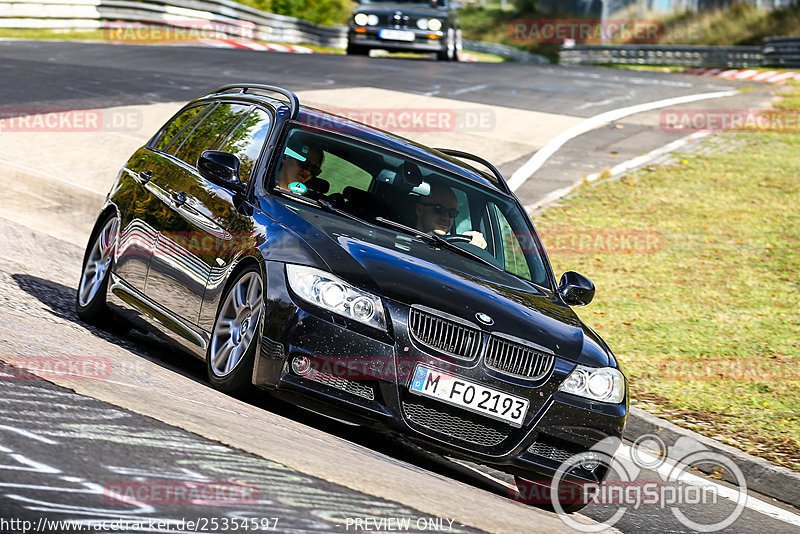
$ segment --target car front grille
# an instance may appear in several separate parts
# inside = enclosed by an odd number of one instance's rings
[[[339,389],[369,400],[375,400],[374,388],[370,385],[363,384],[357,381],[341,378],[325,373],[313,372],[306,377],[334,388]]]
[[[409,329],[413,337],[422,344],[435,349],[463,359],[473,359],[478,356],[481,346],[481,332],[477,328],[473,328],[455,321],[412,307],[409,318]]]
[[[406,418],[410,421],[421,427],[474,444],[484,446],[493,446],[499,444],[508,437],[509,433],[441,410],[412,401],[403,401],[403,408]]]
[[[492,335],[489,340],[484,362],[487,367],[509,374],[532,379],[539,379],[545,376],[552,370],[555,360],[554,355],[543,350],[538,350],[526,345]]]

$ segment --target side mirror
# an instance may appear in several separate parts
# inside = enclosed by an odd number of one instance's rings
[[[560,294],[565,302],[570,305],[581,306],[589,304],[593,299],[595,291],[595,286],[588,278],[574,271],[567,271],[561,277],[558,288]]]
[[[235,156],[225,152],[210,150],[205,150],[200,156],[197,163],[197,169],[202,176],[215,184],[232,189],[238,192],[243,191],[243,185],[239,178],[240,160]]]

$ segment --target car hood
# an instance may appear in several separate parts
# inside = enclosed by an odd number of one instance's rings
[[[316,210],[301,209],[299,213],[308,224],[292,228],[307,241],[315,244],[314,248],[328,265],[331,271],[353,284],[408,306],[420,305],[456,316],[482,327],[484,331],[505,333],[546,347],[562,358],[587,365],[608,366],[608,359],[596,350],[593,356],[582,355],[585,334],[584,326],[572,309],[556,300],[551,292],[504,272],[448,249],[439,249],[401,232],[382,228],[365,229],[363,224]],[[476,313],[488,314],[495,322],[490,326],[480,325]]]
[[[406,15],[411,15],[430,18],[431,17],[446,18],[448,14],[446,10],[427,7],[422,5],[395,3],[368,4],[362,5],[356,8],[353,13],[363,12],[369,14],[392,14],[399,11]]]

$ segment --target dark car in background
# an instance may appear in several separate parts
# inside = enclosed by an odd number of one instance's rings
[[[608,468],[589,449],[622,434],[628,411],[627,381],[607,344],[570,309],[591,302],[595,288],[587,278],[568,270],[557,283],[533,223],[498,171],[479,157],[453,150],[431,149],[386,132],[300,104],[293,92],[272,85],[227,85],[186,105],[129,159],[120,172],[97,219],[85,253],[76,304],[80,318],[99,325],[114,316],[161,333],[206,363],[209,381],[216,388],[232,394],[262,391],[314,411],[410,440],[434,452],[495,467],[516,476],[519,484],[547,485],[565,459],[585,455],[567,474],[568,483],[580,487],[602,481]],[[562,499],[567,510],[579,509],[585,502]]]
[[[458,61],[462,46],[462,36],[456,11],[458,5],[447,0],[361,0],[359,5],[354,11],[349,21],[347,53],[353,55],[367,55],[371,49],[381,49],[392,52],[402,51],[423,52],[433,52],[440,61]]]

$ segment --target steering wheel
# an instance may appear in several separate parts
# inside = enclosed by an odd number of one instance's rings
[[[469,243],[472,241],[472,237],[467,235],[459,234],[455,234],[451,235],[447,235],[443,236],[447,241],[457,243]]]

